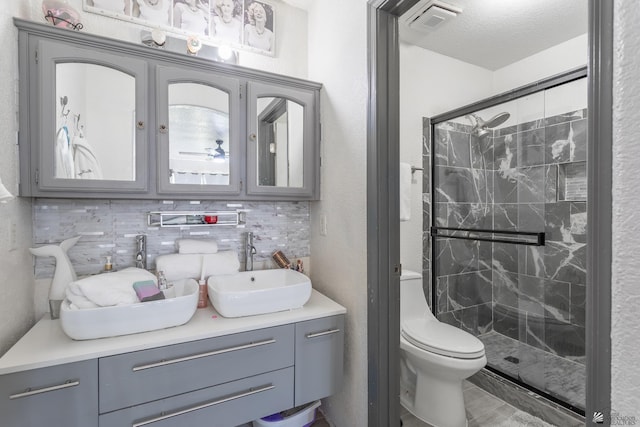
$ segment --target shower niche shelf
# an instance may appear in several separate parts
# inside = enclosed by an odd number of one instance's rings
[[[246,224],[245,219],[246,212],[242,211],[155,211],[147,213],[147,225],[155,227],[200,227],[223,226],[231,226],[242,227]]]
[[[558,201],[586,201],[587,197],[587,187],[586,162],[572,162],[570,163],[562,163],[558,165],[558,171],[557,184],[558,188],[557,193],[557,197]]]

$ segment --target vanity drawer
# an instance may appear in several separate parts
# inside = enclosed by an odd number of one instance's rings
[[[30,370],[0,376],[0,425],[8,427],[29,427],[40,426],[63,427],[83,427],[98,426],[98,395],[97,360],[86,361]]]
[[[101,358],[99,362],[99,377],[100,383],[99,406],[100,414],[160,399],[291,366],[294,364],[294,325],[285,325],[279,327],[269,328],[124,354]]]
[[[295,333],[296,337],[295,346],[295,407],[331,395],[341,388],[343,373],[344,331],[344,314],[297,323]]]
[[[293,407],[293,367],[283,369],[196,391],[101,415],[99,422],[99,427],[173,427],[178,426],[201,427],[227,427],[239,425],[271,414],[278,411]]]

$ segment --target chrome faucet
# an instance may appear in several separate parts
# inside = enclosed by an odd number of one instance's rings
[[[246,234],[245,257],[246,261],[245,266],[245,271],[253,271],[253,255],[257,253],[255,246],[253,245],[253,241],[254,237],[253,232],[247,232]]]
[[[135,257],[135,267],[137,268],[146,269],[147,265],[146,260],[146,235],[141,234],[136,236],[137,251]]]

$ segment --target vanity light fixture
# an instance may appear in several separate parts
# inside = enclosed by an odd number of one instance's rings
[[[199,52],[202,47],[202,43],[198,37],[196,36],[189,36],[187,40],[187,53],[191,55],[195,55]]]
[[[223,60],[228,60],[233,57],[234,51],[228,46],[225,45],[218,47],[218,56]]]
[[[163,46],[165,43],[167,38],[166,33],[162,30],[158,29],[154,29],[151,33],[151,37],[154,43],[158,46]]]
[[[142,32],[142,36],[141,39],[142,43],[148,46],[153,47],[164,47],[167,39],[166,33],[162,30],[158,29],[154,29],[150,32]]]

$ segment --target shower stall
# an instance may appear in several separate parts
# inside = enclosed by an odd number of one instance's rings
[[[432,139],[430,144],[425,144],[424,167],[432,172],[425,192],[432,192],[425,200],[425,229],[426,252],[424,270],[431,278],[429,292],[433,310],[439,319],[476,335],[485,345],[489,370],[583,415],[585,406],[585,316],[586,252],[587,84],[586,69],[578,69],[433,118],[425,121],[425,137]]]

